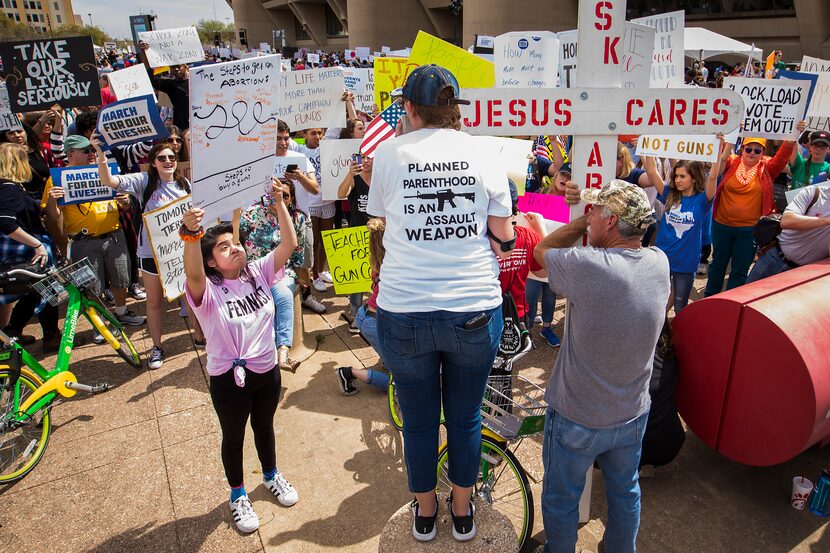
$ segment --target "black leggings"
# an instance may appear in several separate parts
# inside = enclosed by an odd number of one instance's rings
[[[263,472],[273,471],[276,467],[276,457],[273,419],[277,407],[281,385],[281,375],[277,368],[261,374],[245,369],[245,387],[238,387],[234,378],[235,367],[220,376],[210,376],[210,393],[213,405],[219,419],[222,432],[221,456],[227,480],[231,488],[243,485],[243,448],[246,423],[250,414],[256,448]]]
[[[14,335],[19,336],[34,315],[37,306],[41,299],[40,295],[36,292],[32,291],[18,300],[13,309],[7,329]],[[58,325],[59,315],[57,307],[47,304],[37,317],[41,325],[44,337],[52,337],[60,332]]]

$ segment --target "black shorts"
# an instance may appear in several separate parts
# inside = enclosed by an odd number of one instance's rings
[[[155,276],[159,274],[155,260],[152,257],[148,258],[141,257],[143,258],[139,258],[139,267],[142,271]]]

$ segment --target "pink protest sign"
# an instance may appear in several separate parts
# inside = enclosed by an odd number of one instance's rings
[[[545,219],[562,223],[568,223],[570,220],[570,208],[565,202],[563,196],[533,193],[526,193],[518,198],[518,210],[524,213],[531,212],[540,214]]]

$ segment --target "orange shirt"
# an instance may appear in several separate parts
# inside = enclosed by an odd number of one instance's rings
[[[734,175],[722,185],[719,195],[719,205],[715,219],[718,223],[729,226],[738,227],[754,226],[761,216],[763,191],[759,177],[760,171],[758,171],[752,181],[746,185],[741,184]]]

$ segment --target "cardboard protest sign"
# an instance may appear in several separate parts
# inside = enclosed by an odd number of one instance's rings
[[[563,88],[570,88],[575,86],[576,75],[578,30],[571,30],[558,33],[558,38],[560,43],[559,64],[559,86]]]
[[[638,156],[652,156],[664,158],[706,162],[715,162],[719,152],[719,141],[715,135],[666,135],[662,136],[652,135],[641,135],[638,140],[636,152]]]
[[[807,125],[806,126],[807,130],[815,131],[816,130],[821,130],[830,132],[830,117],[807,117],[806,121]]]
[[[556,84],[556,77],[558,73],[559,57],[559,41],[554,33],[547,31],[537,32],[511,32],[495,37],[494,44],[494,53],[496,77],[496,87],[503,88],[554,88]]]
[[[375,101],[374,78],[373,69],[369,68],[344,68],[343,71],[345,85],[346,89],[353,93],[355,97],[354,104],[356,109],[366,112],[371,112]]]
[[[518,210],[524,213],[531,212],[540,214],[544,219],[567,224],[570,220],[570,208],[565,202],[563,196],[548,194],[526,193],[518,198]]]
[[[804,54],[801,64],[801,72],[816,73],[830,72],[830,60],[826,60],[805,55]]]
[[[345,86],[342,68],[330,68],[308,69],[279,74],[280,83],[279,94],[279,118],[285,121],[293,131],[312,128],[345,127],[346,121],[345,105],[342,99]]]
[[[311,53],[307,54],[307,62],[310,63],[320,64],[320,59],[319,54],[316,54]]]
[[[170,136],[160,116],[153,96],[147,95],[118,101],[104,107],[98,112],[97,131],[105,143],[110,147],[144,141],[158,140]]]
[[[809,87],[805,81],[794,81],[778,79],[758,79],[738,77],[726,77],[724,81],[724,89],[730,89],[739,93],[744,100],[745,108],[740,136],[747,137],[759,137],[780,140],[794,140],[798,135],[795,125],[804,118]]]
[[[112,72],[108,74],[110,88],[118,100],[122,100],[139,96],[152,95],[155,101],[155,93],[144,65],[138,64],[122,70]]]
[[[648,16],[631,20],[631,23],[639,24],[654,28],[656,32],[654,46],[653,62],[651,68],[650,86],[654,88],[681,87],[684,83],[684,40],[685,12],[682,10],[673,12]]]
[[[196,28],[192,27],[174,28],[162,30],[149,31],[138,33],[139,40],[148,44],[149,48],[145,51],[149,63],[152,68],[190,63],[205,60],[205,55]]]
[[[9,101],[8,91],[4,83],[0,83],[0,131],[15,130],[21,130],[22,126],[17,115],[11,111],[10,100]]]
[[[335,293],[340,294],[348,294],[362,292],[370,292],[372,284],[369,260],[369,233],[366,226],[351,227],[322,232],[324,247],[334,285]]]
[[[206,210],[206,220],[216,218],[237,208],[246,207],[258,200],[270,187],[276,142],[279,96],[279,54],[254,59],[233,61],[201,66],[190,71],[190,105],[193,205]]]
[[[65,197],[58,201],[58,205],[68,205],[105,200],[110,200],[116,196],[116,190],[101,183],[96,165],[87,166],[54,168],[50,169],[53,186],[65,188]],[[116,175],[120,172],[116,163],[108,165],[111,175]]]
[[[178,235],[178,231],[182,224],[183,215],[191,206],[191,196],[188,195],[153,211],[145,212],[143,216],[144,225],[147,231],[164,294],[168,301],[172,301],[183,295],[186,280],[183,255],[184,251],[184,243]]]
[[[422,31],[419,31],[409,56],[409,63],[417,66],[434,63],[448,69],[457,79],[460,87],[471,88],[489,88],[495,85],[495,75],[494,64],[465,50]]]
[[[349,171],[349,163],[353,154],[360,153],[360,146],[363,139],[342,139],[338,140],[324,140],[320,142],[320,169],[321,175],[318,175],[318,182],[322,182],[322,200],[337,200],[337,190]]]
[[[375,101],[380,111],[384,110],[392,103],[391,92],[396,89],[402,87],[410,70],[418,66],[409,62],[408,58],[390,57],[376,58],[373,70],[375,91],[374,89]]]
[[[808,108],[807,115],[811,117],[830,117],[830,72],[826,72],[818,75],[818,80]]]
[[[486,136],[476,138],[481,144],[481,150],[491,152],[490,158],[495,159],[502,163],[509,179],[513,181],[516,185],[520,195],[524,194],[525,185],[529,160],[527,156],[531,155],[533,141],[529,140]]]
[[[6,78],[11,110],[17,113],[45,110],[57,104],[64,108],[101,105],[101,98],[98,71],[91,37],[73,37],[57,39],[41,39],[26,41],[0,43],[0,53],[4,69],[8,74]]]
[[[649,88],[656,31],[652,27],[626,22],[622,46],[622,88]]]

